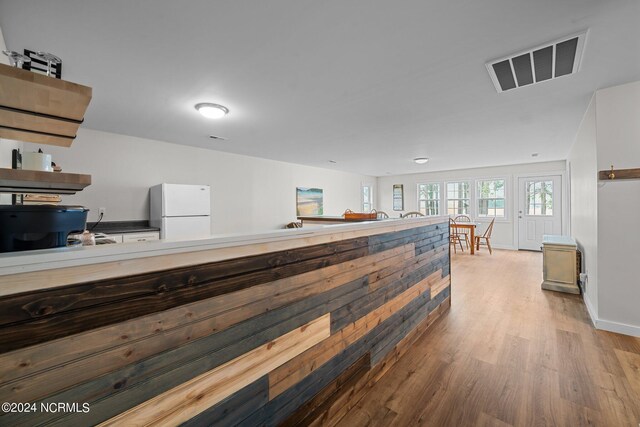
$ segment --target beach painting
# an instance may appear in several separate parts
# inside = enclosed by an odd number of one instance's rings
[[[296,190],[297,212],[297,216],[316,216],[323,215],[323,190],[319,188],[315,188],[297,187]]]

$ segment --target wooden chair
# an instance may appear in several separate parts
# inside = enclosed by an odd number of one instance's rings
[[[382,211],[377,211],[377,219],[388,219],[389,217],[389,216],[386,212]]]
[[[294,222],[291,222],[285,225],[285,228],[301,228],[302,226],[302,222],[298,221]]]
[[[486,245],[488,248],[491,255],[492,253],[492,248],[490,242],[491,237],[494,224],[495,220],[495,218],[494,218],[489,225],[485,231],[482,236],[475,236],[476,242],[476,250],[479,250],[480,245]],[[480,243],[483,241],[484,239],[484,243]]]
[[[456,221],[450,218],[450,245],[453,244],[454,249],[454,253],[457,253],[456,243],[460,245],[462,251],[464,252],[464,247],[463,249],[461,237],[456,226]]]
[[[420,212],[416,211],[410,211],[412,212],[408,212],[403,215],[401,215],[401,218],[409,218],[422,217],[425,215]]]
[[[468,229],[464,228],[458,228],[458,234],[460,234],[464,238],[467,248],[469,248],[472,243],[470,242],[469,233],[470,233]],[[471,218],[469,216],[465,215],[459,215],[454,218],[455,223],[459,223],[464,222],[469,223],[471,222]]]

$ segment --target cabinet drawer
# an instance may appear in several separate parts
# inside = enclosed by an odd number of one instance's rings
[[[109,235],[105,235],[110,239],[115,240],[116,243],[122,243],[123,241],[123,235],[121,234],[107,234]]]
[[[141,242],[159,240],[159,232],[147,232],[145,233],[131,233],[123,234],[123,243]]]

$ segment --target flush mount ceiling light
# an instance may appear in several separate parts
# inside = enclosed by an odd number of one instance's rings
[[[429,160],[429,158],[424,157],[421,157],[413,159],[414,162],[418,164],[424,164],[428,162]]]
[[[229,113],[229,109],[221,105],[212,103],[200,103],[195,105],[195,109],[201,113],[204,117],[212,119],[218,119],[223,117]]]

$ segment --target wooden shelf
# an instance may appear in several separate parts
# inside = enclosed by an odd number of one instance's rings
[[[75,194],[91,184],[91,175],[23,170],[0,168],[0,192],[5,193],[34,193],[57,194]]]
[[[615,180],[638,179],[640,179],[640,167],[635,169],[624,169],[612,170],[615,176],[612,180],[609,176],[612,171],[610,170],[599,171],[598,176],[599,180],[608,180],[606,181]]]
[[[72,144],[92,96],[92,89],[88,87],[25,70],[0,64],[0,137],[9,139],[68,147]]]

